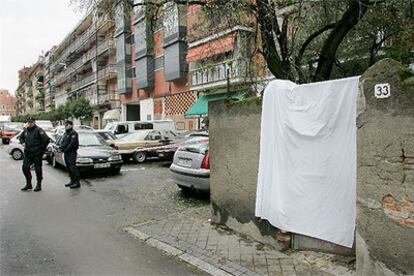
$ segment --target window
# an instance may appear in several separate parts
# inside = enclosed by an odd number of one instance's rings
[[[156,70],[164,68],[164,56],[161,56],[157,58],[154,61],[154,70]]]
[[[164,32],[164,37],[168,37],[178,32],[178,27],[179,23],[178,16],[178,7],[176,3],[170,2],[164,5],[164,16],[163,20]]]
[[[118,125],[116,130],[115,133],[116,134],[121,134],[128,133],[128,129],[127,125]]]
[[[153,129],[153,124],[149,123],[137,123],[134,125],[134,129],[137,130],[149,129]]]
[[[153,131],[149,133],[145,139],[145,140],[149,140],[153,141],[157,140],[161,140],[161,133],[158,131]]]
[[[174,140],[176,137],[176,135],[171,131],[168,130],[164,132],[164,137],[169,140]]]

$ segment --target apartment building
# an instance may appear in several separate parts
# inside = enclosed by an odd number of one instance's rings
[[[16,104],[16,113],[17,115],[21,115],[26,114],[26,98],[28,97],[24,83],[30,73],[32,68],[30,67],[24,67],[18,71],[18,76],[19,84],[17,90],[16,88],[15,96],[17,101]]]
[[[0,116],[15,116],[16,114],[16,98],[9,94],[9,91],[4,89],[0,89]]]
[[[118,91],[121,95],[122,120],[174,119],[178,129],[192,130],[200,127],[200,118],[207,116],[208,101],[223,99],[228,97],[241,99],[252,90],[251,86],[259,73],[256,69],[259,59],[253,51],[255,40],[255,22],[253,17],[242,17],[238,21],[229,23],[223,16],[219,16],[213,20],[205,16],[201,7],[196,5],[178,5],[172,2],[166,3],[156,20],[147,17],[146,6],[137,4],[142,0],[134,0],[135,7],[131,17],[125,16],[127,7],[132,1],[119,1],[117,8],[116,25],[118,84]]]
[[[44,91],[45,75],[44,56],[39,56],[38,60],[35,64],[30,67],[25,67],[18,71],[19,77],[19,83],[18,87],[16,91],[17,105],[17,115],[34,114],[45,111],[45,95]]]
[[[63,104],[68,100],[83,97],[88,99],[94,111],[92,122],[92,126],[96,128],[104,127],[106,115],[119,108],[119,98],[116,92],[117,83],[116,62],[114,37],[115,25],[109,14],[100,13],[97,8],[83,18],[73,30],[64,38],[62,42],[51,50],[49,59],[47,63],[48,75],[50,82],[48,88],[48,97],[47,104],[56,107]]]
[[[255,51],[257,42],[256,35],[257,20],[251,13],[240,11],[234,15],[222,15],[222,11],[215,11],[220,14],[207,14],[200,5],[191,5],[188,11],[188,33],[187,37],[188,47],[187,62],[189,66],[190,89],[197,94],[197,102],[186,112],[185,116],[208,116],[208,102],[218,100],[231,98],[240,100],[250,95],[257,94],[260,90],[259,86],[263,86],[262,82],[268,79],[270,75],[265,62],[259,53]]]
[[[197,128],[197,120],[185,118],[185,113],[195,101],[196,95],[189,87],[188,66],[186,62],[187,48],[186,38],[187,26],[187,6],[178,6],[173,3],[168,3],[164,8],[161,15],[155,20],[148,18],[145,6],[137,6],[133,9],[133,13],[130,17],[126,11],[131,2],[127,1],[119,1],[116,11],[116,24],[118,87],[120,95],[123,120],[137,120],[170,119],[175,121],[178,130],[191,130]],[[135,4],[142,1],[136,0]]]

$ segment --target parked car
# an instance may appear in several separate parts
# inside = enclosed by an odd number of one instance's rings
[[[137,149],[142,149],[169,144],[171,141],[175,140],[176,136],[173,132],[169,131],[155,130],[142,130],[127,134],[113,143],[115,147],[124,159],[128,160],[129,158],[133,157],[135,161],[141,163],[145,161],[148,157],[152,157],[145,150],[141,151],[137,151]]]
[[[176,127],[174,121],[170,120],[154,120],[150,121],[133,121],[117,122],[113,122],[109,123],[105,126],[105,130],[107,130],[111,132],[117,136],[125,134],[142,130],[152,129],[157,130],[168,130],[172,132],[177,133]]]
[[[23,124],[21,123],[8,123],[3,125],[2,130],[1,136],[3,145],[4,144],[8,144],[11,138],[12,138],[23,129]]]
[[[114,173],[119,173],[123,162],[122,161],[121,155],[110,147],[101,136],[93,131],[78,130],[79,138],[79,148],[76,161],[76,165],[81,172],[95,170],[108,170]],[[57,140],[53,147],[52,165],[55,167],[61,166],[65,166],[64,155],[60,148],[61,141],[64,136],[60,136]]]
[[[105,130],[96,130],[95,132],[99,134],[109,145],[113,144],[118,139],[112,132]]]
[[[65,133],[65,126],[63,125],[59,125],[52,130],[52,134],[56,139],[61,136]],[[88,131],[93,131],[94,129],[92,127],[84,125],[75,125],[73,128],[77,131],[87,130]]]
[[[206,192],[210,190],[210,172],[209,145],[208,141],[185,146],[178,149],[175,154],[173,162],[170,167],[173,181],[177,184],[178,187],[185,191],[197,190]]]
[[[6,152],[15,160],[22,160],[24,157],[24,147],[20,142],[20,137],[23,132],[24,131],[21,131],[11,139],[6,149]],[[55,142],[53,137],[51,133],[50,132],[46,132],[46,133],[49,137],[51,139],[50,143],[47,148],[45,154],[43,155],[43,159],[48,161],[50,160],[51,150],[51,144]]]
[[[46,132],[52,132],[52,131],[54,128],[51,122],[52,121],[44,120],[36,120],[36,125],[43,129]]]
[[[139,148],[135,149],[135,153],[142,152],[146,152],[147,156],[156,157],[160,159],[167,160],[173,160],[174,155],[178,148],[185,146],[199,143],[204,142],[208,142],[208,133],[207,136],[202,135],[198,136],[185,136],[188,138],[183,138],[176,140],[172,141],[170,144],[159,146],[144,148]]]

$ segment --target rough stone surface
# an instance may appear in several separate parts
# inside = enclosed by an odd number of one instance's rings
[[[391,275],[386,266],[395,272],[410,274],[414,273],[414,168],[412,164],[414,159],[414,86],[407,81],[410,75],[401,65],[391,60],[382,60],[366,71],[361,78],[362,87],[366,100],[366,110],[360,114],[358,120],[358,183],[357,187],[358,201],[358,216],[357,229],[358,233],[357,248],[357,271],[359,275]],[[391,97],[386,99],[378,99],[374,97],[374,86],[378,83],[389,83],[391,87]]]

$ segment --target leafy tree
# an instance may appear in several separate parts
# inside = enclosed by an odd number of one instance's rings
[[[300,82],[319,81],[331,78],[333,73],[348,75],[364,70],[379,58],[383,56],[390,56],[404,63],[413,62],[414,31],[413,16],[413,0],[294,0],[175,0],[144,0],[140,3],[124,0],[133,6],[144,5],[161,9],[165,3],[172,2],[182,5],[201,5],[208,20],[200,20],[200,26],[204,25],[207,31],[219,26],[216,21],[224,21],[234,27],[234,23],[249,17],[254,19],[253,27],[257,30],[256,41],[256,48],[250,58],[254,59],[256,53],[261,53],[268,68],[275,77],[282,79],[289,79]],[[113,8],[120,0],[107,0],[103,6],[98,0],[71,0],[82,9],[89,9],[97,5],[108,12],[112,12]],[[385,41],[392,41],[391,45],[386,45]],[[156,11],[153,15],[158,16]]]
[[[72,115],[76,118],[78,118],[82,120],[89,120],[92,118],[93,114],[93,110],[88,100],[84,97],[80,97],[78,100],[73,103],[72,110]]]

